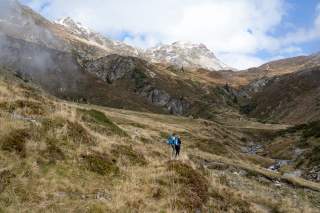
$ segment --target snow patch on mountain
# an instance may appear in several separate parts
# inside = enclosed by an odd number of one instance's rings
[[[60,19],[54,22],[55,23],[64,27],[73,35],[77,37],[81,40],[85,39],[87,43],[97,46],[107,51],[111,54],[115,54],[133,56],[137,56],[139,55],[139,51],[138,49],[119,41],[115,41],[107,38],[99,33],[98,33],[83,25],[79,22],[74,21],[72,18],[68,17],[66,18]]]
[[[196,69],[202,68],[213,71],[226,70],[234,70],[219,60],[204,44],[200,44],[188,42],[183,42],[179,41],[169,45],[159,45],[155,47],[144,50],[133,47],[123,42],[111,40],[102,35],[75,21],[69,17],[55,21],[55,23],[64,27],[74,36],[78,37],[82,41],[84,40],[88,43],[99,47],[111,54],[115,54],[139,57],[154,63],[164,63],[180,67]]]
[[[214,53],[209,50],[204,44],[200,44],[188,42],[183,42],[179,41],[169,45],[159,45],[153,48],[147,49],[145,53],[146,57],[150,59],[153,62],[163,63],[167,63],[172,64],[178,66],[192,68],[202,68],[210,70],[217,70],[215,71],[224,70],[234,70],[222,62],[216,57]]]

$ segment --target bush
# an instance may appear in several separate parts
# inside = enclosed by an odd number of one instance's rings
[[[313,137],[319,138],[320,136],[320,121],[314,121],[316,122],[312,122],[308,124],[307,124],[303,131],[303,134],[302,134],[304,138],[308,138]]]
[[[144,156],[140,153],[132,149],[132,147],[123,145],[113,145],[113,150],[112,148],[111,153],[117,158],[121,158],[123,157],[127,159],[128,164],[142,166],[147,164],[147,162]]]
[[[83,114],[82,118],[84,121],[102,126],[105,131],[112,133],[110,134],[115,134],[123,137],[127,137],[128,136],[127,133],[115,124],[108,118],[106,117],[104,113],[96,110],[78,110]],[[94,126],[90,126],[93,128],[94,128]],[[98,130],[100,129],[98,128],[97,128]]]
[[[85,165],[85,166],[88,170],[96,173],[100,175],[116,175],[119,173],[119,169],[115,163],[116,163],[116,160],[112,159],[108,156],[106,154],[94,153],[93,154],[85,155],[80,156],[83,158]]]
[[[29,131],[25,129],[17,129],[19,130],[14,130],[10,132],[6,135],[0,139],[0,142],[2,150],[8,151],[10,152],[14,152],[18,153],[21,157],[25,157],[26,155],[26,149],[25,144],[26,140],[30,137]]]
[[[59,141],[56,139],[52,138],[48,138],[46,139],[47,147],[45,151],[41,152],[41,156],[48,159],[49,161],[49,163],[56,163],[56,161],[63,160],[65,159],[65,155],[59,146],[58,147]]]
[[[88,144],[94,144],[95,140],[94,139],[90,134],[82,125],[77,122],[73,122],[67,121],[68,138],[72,139],[75,143]]]
[[[170,161],[168,164],[168,169],[175,172],[178,176],[174,178],[174,183],[177,184],[182,185],[181,191],[179,194],[179,199],[176,203],[176,207],[180,209],[185,209],[192,210],[201,209],[202,206],[205,205],[208,200],[209,196],[208,187],[209,189],[209,184],[207,180],[203,175],[196,171],[190,166],[186,164],[182,163],[178,161]]]

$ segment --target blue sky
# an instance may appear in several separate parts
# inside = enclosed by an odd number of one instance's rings
[[[19,0],[29,6],[49,19],[53,20],[68,16],[111,38],[123,41],[132,45],[144,48],[153,46],[159,43],[169,43],[179,40],[205,44],[209,48],[226,63],[234,67],[241,69],[259,65],[267,61],[277,59],[320,52],[320,0],[190,0],[89,0]]]

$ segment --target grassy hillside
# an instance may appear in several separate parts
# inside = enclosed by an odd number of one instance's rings
[[[244,153],[240,150],[251,141],[284,128],[280,125],[267,125],[244,120],[229,120],[225,124],[223,118],[218,118],[214,121],[145,113],[86,105],[80,105],[55,99],[1,69],[0,84],[0,212],[138,212],[193,212],[197,210],[209,212],[317,212],[320,207],[320,184],[297,178],[285,177],[278,173],[269,171],[263,168],[273,163],[273,159]],[[177,132],[183,139],[182,155],[177,161],[170,158],[171,151],[165,142],[167,137],[170,132]]]
[[[248,109],[247,113],[251,116],[267,122],[276,122],[292,124],[300,124],[312,121],[320,120],[320,99],[319,95],[320,67],[314,67],[314,68],[302,70],[293,74],[289,74],[279,77],[270,79],[264,87],[260,88],[258,92],[252,94],[252,98],[248,99],[249,104],[244,106]]]

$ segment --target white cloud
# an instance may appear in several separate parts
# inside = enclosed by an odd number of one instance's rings
[[[252,55],[242,54],[226,53],[228,54],[219,54],[218,56],[221,60],[227,64],[232,64],[234,68],[235,67],[240,70],[246,69],[252,67],[256,67],[261,65],[267,62],[267,61]]]
[[[284,0],[170,0],[90,0],[31,0],[30,5],[47,17],[54,19],[69,16],[83,23],[100,32],[116,37],[121,37],[125,42],[142,47],[153,46],[159,42],[166,43],[178,40],[186,40],[205,44],[218,55],[222,55],[225,62],[232,66],[239,68],[249,67],[253,65],[258,65],[264,61],[254,55],[259,51],[275,51],[288,48],[302,42],[317,38],[320,31],[320,5],[318,9],[319,14],[316,18],[313,29],[299,29],[293,33],[288,34],[283,38],[277,38],[270,35],[281,23],[286,13],[286,5]],[[123,37],[124,31],[130,34]],[[45,2],[46,7],[42,8]]]

